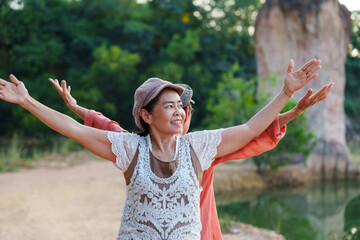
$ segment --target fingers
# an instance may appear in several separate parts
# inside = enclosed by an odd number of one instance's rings
[[[293,71],[294,65],[294,61],[291,59],[288,65],[287,72],[290,73]]]
[[[308,98],[312,95],[313,91],[314,90],[310,88],[311,89],[308,89],[307,93],[301,98],[303,99],[304,98]]]
[[[51,78],[49,78],[49,80],[56,88],[56,84],[57,85],[55,80]]]
[[[320,67],[322,66],[318,65],[316,67],[312,69],[311,68],[306,69],[309,70],[310,69],[310,71],[306,73],[307,77],[308,77],[314,74],[322,68]]]
[[[326,98],[328,94],[331,90],[334,85],[333,81],[332,83],[328,84],[327,88],[324,95],[325,97]]]
[[[0,85],[2,86],[4,86],[9,82],[0,78]]]
[[[318,77],[318,74],[313,74],[315,75],[312,75],[308,77],[307,76],[306,83],[307,81],[306,85],[308,83],[317,77]]]
[[[62,90],[62,89],[59,84],[58,80],[56,78],[55,80],[51,78],[49,78],[49,80],[54,86],[57,90],[59,92],[63,91]]]
[[[10,76],[10,78],[11,82],[17,86],[18,85],[23,83],[17,79],[12,73]],[[3,89],[7,84],[8,86],[9,82],[0,78],[0,88]]]
[[[20,84],[22,82],[20,81],[12,74],[10,76],[10,80],[16,85]]]
[[[70,94],[71,89],[70,84],[68,87],[66,81],[64,80],[61,81],[61,86],[64,93],[66,93]]]
[[[67,87],[66,81],[64,80],[61,81],[61,86],[64,92],[66,91]]]
[[[319,63],[320,65],[320,60],[312,59],[311,60],[304,64],[301,68],[302,71],[307,71],[305,70],[311,66],[311,65],[315,63],[317,65],[315,65],[316,67]]]
[[[49,78],[49,80],[55,87],[58,91],[59,93],[66,92],[66,91],[70,92],[71,90],[70,86],[67,86],[67,84],[65,80],[62,80],[61,83],[56,79]]]
[[[333,82],[331,83],[330,83],[324,86],[317,92],[312,96],[312,100],[314,103],[312,104],[314,104],[325,99],[332,88],[334,84]]]
[[[310,95],[314,92],[313,91],[312,89],[309,89],[305,95],[301,98],[297,105],[297,108],[302,112],[313,105],[327,98],[328,93],[329,93],[332,88],[334,84],[335,83],[329,83],[321,88],[320,90],[313,95],[312,96]]]
[[[304,107],[309,101],[310,98],[313,93],[313,89],[310,88],[306,93],[299,101],[297,105],[299,106],[297,107],[304,108],[306,109],[308,107]]]

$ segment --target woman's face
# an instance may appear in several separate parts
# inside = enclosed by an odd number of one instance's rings
[[[167,135],[182,134],[183,124],[185,116],[185,113],[182,107],[182,102],[179,95],[176,91],[169,89],[165,89],[162,93],[158,101],[154,107],[149,117],[149,123],[151,131],[156,131],[163,134],[163,135]]]

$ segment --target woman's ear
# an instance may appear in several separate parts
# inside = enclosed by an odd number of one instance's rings
[[[140,112],[140,116],[144,121],[146,123],[150,125],[152,122],[151,114],[146,110],[145,109],[141,109]]]

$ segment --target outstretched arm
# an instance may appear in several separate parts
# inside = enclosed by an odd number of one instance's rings
[[[212,165],[217,165],[217,164],[233,160],[238,160],[256,156],[262,153],[270,150],[274,148],[277,144],[285,135],[286,128],[286,124],[291,121],[296,117],[303,113],[306,109],[319,102],[323,100],[327,97],[328,92],[326,91],[324,86],[323,88],[313,95],[313,90],[309,89],[306,94],[302,97],[296,106],[292,109],[284,113],[280,114],[268,128],[257,137],[250,142],[245,146],[237,151],[214,160]]]
[[[241,125],[228,128],[222,132],[222,140],[217,149],[217,153],[216,157],[220,157],[233,152],[242,147],[261,134],[274,120],[293,94],[296,91],[300,89],[317,77],[316,72],[321,68],[319,65],[321,61],[313,59],[293,73],[294,62],[291,59],[286,73],[282,90],[278,93],[274,99],[256,114],[246,123]],[[324,85],[323,91],[329,92],[333,84]]]
[[[85,126],[79,123],[73,119],[46,106],[37,101],[30,96],[24,84],[13,75],[10,75],[11,83],[0,78],[0,99],[13,103],[18,104],[33,114],[49,127],[67,137],[74,139],[95,154],[105,159],[115,162],[115,156],[111,150],[111,144],[107,138],[107,132]]]

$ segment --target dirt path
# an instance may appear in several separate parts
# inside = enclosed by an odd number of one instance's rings
[[[70,167],[55,163],[47,163],[30,170],[24,170],[14,173],[0,173],[0,240],[6,240],[110,240],[114,240],[119,226],[122,213],[122,209],[125,199],[125,184],[121,172],[109,162],[97,159],[93,155],[85,154],[81,158],[90,158],[82,164]],[[223,240],[238,239],[250,239],[232,235],[225,235]]]
[[[120,219],[125,198],[125,185],[119,170],[112,166],[111,162],[91,160],[87,163],[72,167],[53,169],[46,167],[42,167],[31,170],[25,170],[15,173],[8,173],[0,174],[0,240],[16,240],[20,239],[29,240],[56,240],[61,239],[84,240],[114,239],[120,223]]]

